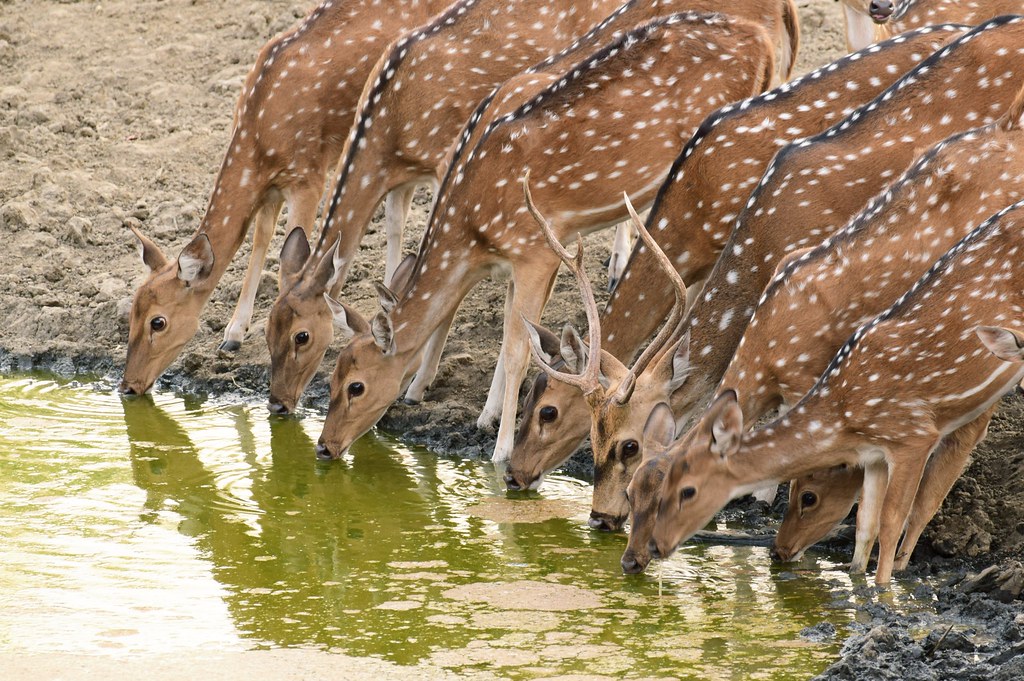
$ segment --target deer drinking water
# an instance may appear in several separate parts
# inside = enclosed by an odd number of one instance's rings
[[[940,256],[989,215],[1024,196],[1024,136],[1018,123],[1024,110],[1023,89],[1005,114],[992,125],[952,136],[926,152],[898,181],[876,198],[840,232],[784,264],[764,292],[719,386],[718,395],[727,389],[735,391],[745,424],[752,424],[776,407],[790,407],[809,391],[838,349],[858,327],[889,307]],[[776,552],[783,560],[794,557],[823,536],[849,512],[862,479],[861,468],[842,468],[793,482],[789,509],[776,541]],[[914,518],[922,524],[907,531],[915,539],[939,506],[986,427],[990,412],[945,438],[924,477]],[[865,555],[874,537],[858,537],[856,556]],[[640,535],[630,545],[640,556],[648,540]]]
[[[930,455],[945,437],[982,415],[1024,377],[1024,364],[1001,359],[1018,344],[1015,334],[984,327],[1017,328],[1024,316],[1024,291],[1019,284],[1024,274],[1024,202],[1018,202],[992,216],[941,257],[913,287],[881,315],[858,329],[836,355],[812,389],[784,416],[744,434],[742,412],[735,392],[727,389],[718,397],[690,435],[671,447],[672,462],[663,486],[653,536],[654,549],[663,557],[705,524],[730,499],[766,481],[786,480],[839,464],[864,467],[864,485],[858,522],[870,525],[863,533],[880,539],[875,582],[887,585],[893,570],[905,567],[910,555],[905,551],[896,552]],[[857,556],[851,570],[864,571],[867,555]]]
[[[282,252],[282,287],[266,328],[271,358],[270,410],[279,413],[291,412],[318,367],[333,336],[332,316],[324,294],[337,298],[354,255],[379,202],[386,193],[407,203],[416,184],[439,182],[446,166],[446,152],[475,107],[496,85],[519,72],[540,73],[554,69],[574,56],[580,58],[641,22],[682,9],[714,8],[711,0],[630,0],[611,13],[618,1],[594,0],[588,4],[541,2],[537,0],[462,0],[438,18],[395,42],[373,70],[357,110],[361,111],[345,149],[337,183],[317,246],[312,252],[301,230],[291,232]],[[790,2],[736,2],[729,9],[733,15],[746,18],[785,38],[783,53],[791,61],[799,40],[798,30],[787,31],[795,11]],[[398,262],[398,251],[390,247],[401,243],[402,220],[387,220],[389,250],[384,279],[390,283]],[[410,401],[420,401],[436,367],[436,358],[427,357],[406,395]],[[536,17],[550,15],[547,21],[537,22]],[[335,256],[343,266],[333,268]]]
[[[146,392],[196,333],[202,309],[252,226],[253,250],[237,306],[221,347],[226,351],[238,350],[250,320],[264,261],[282,205],[288,203],[288,228],[312,226],[328,170],[338,159],[367,76],[390,37],[419,24],[449,4],[444,0],[413,0],[396,4],[375,0],[337,0],[321,3],[299,26],[265,44],[247,78],[235,110],[230,143],[198,232],[174,259],[166,257],[155,243],[134,230],[149,277],[137,290],[131,307],[127,357],[121,392],[139,394]]]
[[[841,59],[739,105],[730,105],[707,118],[676,160],[651,209],[647,225],[684,280],[692,284],[707,277],[730,234],[736,217],[777,150],[799,137],[813,135],[842,120],[858,106],[869,102],[902,74],[949,41],[963,34],[968,27],[943,25],[915,31]],[[541,373],[529,393],[504,482],[511,489],[535,488],[546,473],[566,460],[591,429],[591,414],[576,387]],[[670,284],[653,252],[637,245],[626,273],[601,315],[601,353],[610,362],[626,363],[671,311],[673,301]],[[598,509],[597,523],[609,529],[619,525],[627,512],[620,490]],[[639,431],[621,437],[614,453],[595,450],[596,462],[640,443]],[[640,460],[642,447],[622,460],[631,472]],[[557,338],[545,340],[553,351],[552,362],[560,364]]]
[[[448,170],[414,270],[404,292],[370,323],[339,305],[336,317],[355,338],[341,353],[332,380],[332,400],[319,449],[322,456],[340,456],[352,441],[373,425],[400,392],[427,340],[449,319],[467,292],[494,268],[511,267],[513,294],[506,317],[502,417],[494,458],[505,459],[510,451],[518,388],[526,368],[526,341],[521,316],[536,320],[548,296],[559,262],[530,226],[515,185],[528,169],[536,177],[535,192],[551,215],[561,239],[617,222],[624,217],[620,202],[612,198],[624,182],[643,204],[650,202],[681,142],[690,136],[705,111],[760,91],[772,76],[772,48],[762,29],[750,24],[713,15],[678,14],[652,22],[631,31],[556,76],[551,75],[512,112],[490,121],[475,146]],[[680,97],[679,85],[689,83]]]

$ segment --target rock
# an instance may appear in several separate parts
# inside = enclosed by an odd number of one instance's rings
[[[836,628],[831,622],[822,622],[812,626],[806,627],[799,632],[800,637],[810,641],[819,643],[833,640],[836,636],[837,632]]]
[[[25,202],[15,202],[6,203],[0,210],[0,230],[5,230],[14,231],[35,229],[39,225],[40,219],[37,211]]]
[[[123,298],[127,292],[127,285],[125,281],[116,277],[107,277],[101,281],[98,287],[97,299],[102,302],[119,300]]]
[[[990,566],[976,575],[967,578],[959,587],[962,592],[967,593],[981,592],[990,594],[994,599],[1007,603],[1020,597],[1024,589],[1024,565],[1019,561],[1011,561],[1007,563]]]
[[[85,246],[88,242],[89,236],[92,231],[92,222],[87,218],[79,216],[73,216],[65,225],[65,230],[64,234],[65,240],[76,246]]]

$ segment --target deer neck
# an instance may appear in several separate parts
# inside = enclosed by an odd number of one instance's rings
[[[768,482],[779,483],[807,475],[817,470],[843,464],[852,465],[864,465],[881,456],[883,450],[865,445],[850,432],[841,414],[819,394],[811,394],[784,416],[743,435],[739,451],[728,458],[728,469],[734,488],[734,497],[748,493]]]

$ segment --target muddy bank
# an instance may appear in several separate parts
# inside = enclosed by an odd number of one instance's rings
[[[136,225],[173,256],[197,228],[226,145],[236,96],[261,44],[305,15],[313,3],[275,0],[261,2],[113,0],[101,3],[48,0],[1,0],[0,5],[0,235],[0,373],[45,369],[65,377],[94,373],[114,383],[124,360],[130,294],[145,276],[127,225]],[[1024,397],[1009,396],[991,426],[990,433],[921,540],[913,565],[921,572],[977,570],[1024,553]],[[462,306],[428,402],[415,406],[396,404],[379,425],[408,441],[458,456],[487,457],[493,446],[493,436],[475,429],[500,341],[504,280],[479,285]],[[263,338],[264,320],[275,295],[283,219],[259,288],[254,321],[241,352],[229,357],[216,351],[237,297],[250,248],[246,241],[204,312],[198,334],[158,384],[161,388],[252,401],[265,398],[269,360]],[[994,677],[991,665],[970,673],[930,663],[956,651],[987,664],[989,649],[967,652],[943,645],[935,655],[913,657],[926,634],[899,604],[865,608],[865,632],[848,643],[846,657],[826,678],[862,678],[876,674],[867,667],[848,666],[875,650],[878,670],[891,653],[911,656],[893,665],[898,671],[915,659],[939,678]],[[800,0],[803,45],[796,72],[803,73],[844,52],[838,3],[828,0]],[[372,281],[382,275],[383,231],[378,224],[367,234],[343,297],[367,314],[377,305]],[[1020,601],[1006,606],[979,594],[964,595],[953,585],[935,589],[936,608],[951,613],[991,611],[991,631],[1007,626],[1005,617],[1021,615]],[[574,283],[563,275],[543,319],[547,324],[584,323]],[[752,530],[780,517],[781,501],[770,511],[744,501],[728,512]],[[334,347],[306,396],[306,409],[325,409],[329,373],[338,349]],[[588,266],[595,282],[603,285],[608,236],[598,235],[590,240]],[[426,219],[429,196],[421,191],[416,197],[405,249],[414,250]],[[566,467],[574,476],[589,477],[589,453],[583,450]],[[849,539],[833,544],[849,551]]]

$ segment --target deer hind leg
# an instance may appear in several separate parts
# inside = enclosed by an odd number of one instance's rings
[[[630,221],[625,221],[618,224],[615,229],[613,243],[608,266],[608,291],[614,290],[622,276],[628,263],[635,239],[637,235]]]
[[[224,332],[224,339],[218,348],[224,352],[234,353],[239,350],[252,318],[255,300],[262,274],[267,251],[274,233],[277,218],[283,202],[278,198],[266,200],[258,209],[252,219],[253,235],[253,243],[249,261],[237,303],[231,319]]]
[[[868,464],[864,470],[864,479],[856,521],[856,530],[855,549],[849,572],[860,575],[865,572],[872,548],[878,535],[881,510],[888,481],[888,468],[884,460]]]
[[[554,284],[558,261],[553,261],[542,271],[540,263],[531,263],[532,267],[526,267],[513,273],[515,283],[510,315],[504,319],[505,334],[504,361],[505,387],[496,445],[491,459],[496,462],[507,462],[512,452],[518,403],[519,389],[524,379],[529,365],[530,355],[527,332],[522,318],[538,321]]]
[[[402,250],[404,229],[416,187],[412,182],[392,189],[387,195],[385,201],[385,215],[386,253],[384,281],[389,285],[396,269],[402,260]]]
[[[430,386],[436,376],[443,350],[455,316],[455,310],[433,333],[426,345],[421,356],[420,365],[413,380],[407,389],[404,400],[407,404],[416,404],[422,401],[425,392]]]
[[[927,524],[938,510],[953,485],[969,462],[971,452],[986,434],[994,409],[989,411],[945,437],[929,459],[909,515],[907,527],[897,553],[894,569],[900,571],[906,568],[916,545]]]
[[[505,299],[503,337],[495,369],[492,378],[485,404],[477,421],[477,426],[482,430],[490,430],[493,426],[494,422],[498,420],[505,390],[505,358],[507,343],[508,321],[511,317],[515,288],[514,281],[510,278]]]

